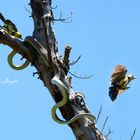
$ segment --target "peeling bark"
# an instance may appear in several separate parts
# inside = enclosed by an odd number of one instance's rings
[[[77,114],[86,113],[90,113],[88,109],[84,110],[78,103],[74,103],[71,99],[74,97],[75,99],[75,93],[72,88],[71,85],[71,81],[67,75],[67,71],[69,68],[69,54],[70,49],[68,47],[64,59],[60,56],[58,50],[58,46],[52,27],[53,20],[51,6],[51,0],[30,0],[30,5],[32,9],[32,16],[34,24],[34,29],[33,34],[31,38],[33,38],[36,40],[35,45],[30,44],[27,40],[31,37],[26,37],[24,41],[22,41],[13,37],[3,30],[1,28],[0,33],[0,43],[4,44],[10,47],[16,51],[31,62],[31,63],[36,69],[39,75],[40,81],[41,79],[43,83],[49,91],[56,103],[61,101],[62,99],[62,95],[58,89],[58,88],[53,85],[51,81],[52,79],[58,71],[58,67],[61,71],[61,76],[60,78],[62,83],[67,87],[68,91],[67,91],[69,99],[69,100],[66,105],[60,108],[59,108],[62,115],[65,120],[69,120]],[[105,140],[104,136],[102,134],[98,129],[95,124],[95,120],[90,119],[90,118],[85,117],[77,120],[69,125],[74,135],[77,140]],[[44,61],[46,61],[48,65],[46,65]]]

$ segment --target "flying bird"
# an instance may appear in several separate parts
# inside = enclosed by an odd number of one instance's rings
[[[7,19],[4,18],[1,12],[0,14],[0,18],[3,22],[5,24],[1,27],[9,33],[7,34],[9,34],[17,38],[23,39],[22,38],[22,37],[21,33],[19,33],[16,26],[11,20]]]
[[[113,102],[117,97],[117,96],[126,90],[130,88],[129,86],[128,88],[128,86],[131,80],[132,81],[134,79],[136,79],[134,75],[131,74],[127,75],[126,76],[127,70],[124,65],[117,65],[113,71],[111,77],[111,86],[109,88],[109,96]]]

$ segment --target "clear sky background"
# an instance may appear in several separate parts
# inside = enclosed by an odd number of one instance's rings
[[[110,127],[114,132],[109,136],[113,140],[130,140],[130,135],[136,127],[136,131],[135,140],[140,139],[140,112],[139,108],[140,102],[140,62],[139,64],[140,56],[140,0],[86,0],[88,1],[80,0],[72,1],[70,0],[54,0],[52,7],[59,6],[54,11],[55,18],[59,18],[61,11],[66,18],[73,11],[73,22],[66,24],[59,22],[55,22],[54,27],[57,40],[58,40],[60,53],[63,55],[64,48],[67,44],[72,46],[71,60],[75,60],[80,54],[82,57],[78,63],[71,68],[71,72],[75,72],[79,75],[94,75],[93,77],[87,80],[81,80],[73,77],[73,90],[84,92],[89,108],[96,117],[102,104],[103,108],[102,113],[97,125],[101,129],[105,119],[108,115],[109,117],[104,134],[106,134]],[[65,125],[60,125],[54,122],[51,117],[51,107],[55,104],[47,89],[44,87],[42,82],[31,74],[37,70],[30,66],[21,71],[16,71],[10,68],[7,62],[7,56],[11,50],[8,46],[0,45],[0,140],[45,140],[49,139],[53,140],[58,139],[73,140],[75,139],[70,128]],[[23,36],[32,35],[33,27],[32,18],[29,18],[30,14],[25,8],[25,7],[30,10],[27,0],[12,0],[10,1],[0,0],[0,12],[2,12],[4,16],[12,20],[17,26],[19,30],[23,35]],[[108,90],[110,79],[110,75],[116,64],[123,64],[128,68],[128,73],[133,73],[138,78],[131,83],[131,88],[123,94],[118,97],[116,101],[112,103],[108,95]],[[18,60],[21,57],[17,57]]]

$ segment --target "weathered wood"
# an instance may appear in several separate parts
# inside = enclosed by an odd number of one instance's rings
[[[68,79],[67,74],[65,71],[66,64],[68,68],[69,59],[68,61],[67,55],[64,60],[63,59],[59,54],[58,49],[58,45],[52,28],[53,18],[51,6],[51,0],[30,0],[30,4],[32,11],[32,16],[34,24],[33,38],[37,40],[37,42],[41,45],[37,49],[37,45],[33,46],[26,41],[26,39],[23,41],[14,38],[2,30],[0,30],[0,43],[7,45],[18,52],[19,53],[24,57],[29,60],[36,69],[38,72],[40,80],[41,80],[49,91],[56,103],[61,101],[62,100],[62,96],[58,89],[51,83],[51,81],[55,74],[56,73],[58,72],[58,67],[61,71],[61,82],[67,87],[68,91],[67,91],[69,99],[68,103],[64,106],[60,108],[60,111],[62,115],[65,120],[69,120],[74,116],[77,114],[90,112],[88,111],[90,110],[85,110],[79,105],[72,100],[71,99],[75,97],[75,93],[72,88],[71,85],[69,78]],[[97,128],[95,124],[95,120],[90,119],[90,118],[85,117],[77,120],[69,125],[69,126],[73,132],[74,135],[77,140],[105,140],[105,139],[102,134]],[[48,65],[45,64],[44,59],[47,61]],[[42,57],[44,54],[46,58],[42,59]],[[42,55],[39,55],[41,51]],[[66,62],[64,62],[65,59]]]

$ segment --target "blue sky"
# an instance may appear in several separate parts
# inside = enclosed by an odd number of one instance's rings
[[[97,126],[101,129],[105,119],[109,115],[109,119],[104,132],[105,135],[110,127],[114,131],[110,136],[112,140],[116,140],[120,139],[125,140],[129,140],[134,128],[137,128],[135,138],[137,140],[140,138],[140,126],[139,124],[140,112],[138,108],[140,95],[139,93],[140,89],[140,66],[139,62],[140,52],[140,1],[136,0],[95,0],[82,1],[78,0],[74,1],[66,0],[65,1],[57,0],[53,2],[53,7],[58,6],[54,11],[54,16],[58,19],[61,11],[66,18],[73,11],[73,22],[66,24],[59,22],[55,22],[54,27],[56,36],[59,46],[60,53],[63,55],[64,48],[67,44],[72,46],[71,60],[76,59],[80,54],[82,57],[78,63],[71,68],[71,72],[75,72],[79,75],[94,75],[93,77],[87,80],[81,80],[73,77],[73,90],[84,92],[89,107],[92,113],[97,116],[101,104],[103,107],[102,113]],[[51,118],[51,109],[54,103],[47,89],[43,85],[41,81],[37,80],[37,77],[33,77],[32,73],[36,71],[35,68],[29,66],[25,69],[21,71],[16,71],[10,68],[7,62],[7,56],[11,49],[5,45],[0,45],[0,139],[5,140],[42,140],[51,139],[53,140],[58,139],[73,140],[75,139],[69,127],[55,123]],[[24,0],[18,1],[20,0],[4,1],[1,0],[0,10],[6,17],[11,19],[17,26],[24,38],[27,35],[32,35],[33,27],[32,19],[28,17],[31,15],[25,8],[30,9],[28,5],[29,1]],[[131,83],[131,88],[123,94],[118,97],[116,101],[112,103],[108,96],[108,90],[110,79],[110,75],[113,69],[116,64],[123,64],[128,68],[128,73],[132,73],[137,76],[137,79]],[[18,60],[21,57],[17,57]]]

